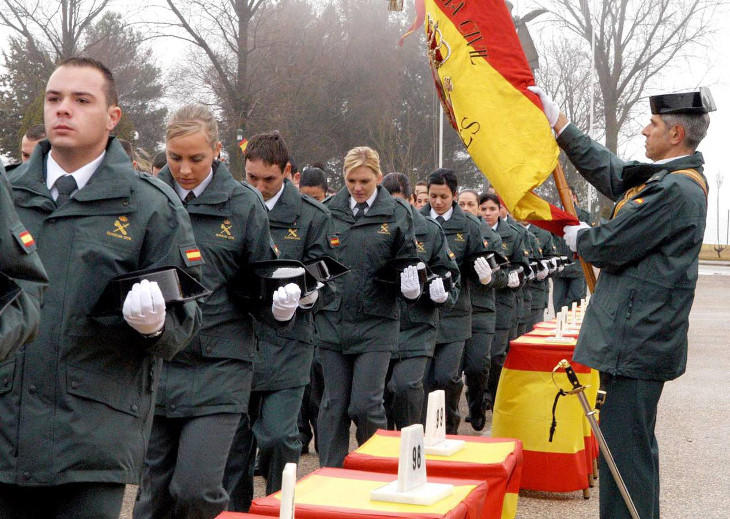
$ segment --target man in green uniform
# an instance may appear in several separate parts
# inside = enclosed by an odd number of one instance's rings
[[[134,285],[125,298],[123,311],[110,317],[94,317],[95,306],[110,279],[136,270],[177,265],[199,279],[202,259],[196,246],[188,216],[176,195],[157,179],[134,171],[122,147],[109,134],[121,118],[112,73],[101,63],[86,58],[72,58],[61,63],[48,80],[43,114],[49,140],[40,142],[29,161],[15,170],[13,192],[18,215],[35,239],[50,282],[44,298],[38,337],[15,354],[14,380],[0,396],[0,453],[0,508],[9,517],[119,518],[125,484],[138,484],[153,415],[153,408],[162,359],[169,359],[183,347],[200,326],[200,311],[195,301],[167,307],[157,284],[144,280]]]
[[[235,437],[226,472],[226,485],[231,498],[230,510],[247,511],[253,496],[253,477],[256,445],[260,453],[260,468],[267,482],[266,491],[268,495],[280,490],[282,473],[286,463],[298,463],[301,451],[297,422],[305,386],[309,380],[313,351],[313,339],[314,331],[312,309],[318,299],[318,290],[301,299],[292,325],[283,329],[261,322],[256,323],[257,349],[254,364],[254,374],[248,420],[243,420]],[[286,178],[290,171],[290,157],[286,144],[277,131],[250,137],[245,153],[246,182],[261,193],[268,211],[270,232],[282,259],[298,260],[306,263],[326,256],[328,245],[329,211],[311,197],[301,194],[292,182]]]
[[[39,258],[33,237],[19,220],[15,211],[4,169],[0,163],[0,392],[10,388],[15,364],[12,359],[7,362],[19,347],[35,337],[38,329],[40,317],[40,304],[44,288],[47,284],[47,277]]]
[[[617,202],[609,221],[593,228],[584,223],[564,228],[566,244],[584,259],[601,269],[601,275],[583,321],[574,356],[575,360],[600,371],[607,399],[601,410],[601,428],[641,519],[660,518],[659,499],[658,448],[654,432],[658,403],[664,383],[681,375],[686,370],[688,322],[698,275],[698,257],[704,234],[707,206],[707,183],[702,173],[704,160],[696,150],[710,125],[708,112],[716,109],[708,90],[650,97],[651,120],[644,130],[646,155],[653,163],[625,162],[578,130],[542,90],[535,88],[542,101],[548,120],[558,134],[558,143],[582,175],[601,192]],[[603,460],[600,466],[600,511],[602,519],[631,517]]]
[[[446,430],[447,434],[456,434],[460,423],[459,402],[463,385],[461,373],[461,361],[466,340],[472,336],[471,315],[472,309],[470,284],[462,280],[458,299],[452,308],[442,312],[438,328],[434,356],[429,360],[425,380],[425,394],[438,389],[445,390]],[[481,236],[479,219],[461,209],[455,199],[457,193],[458,181],[454,171],[440,167],[428,177],[429,203],[419,210],[423,215],[430,216],[441,224],[447,237],[449,248],[454,255],[454,259],[462,272],[475,270],[482,285],[490,284],[492,277],[491,269],[484,258],[471,259],[487,251]],[[425,420],[425,408],[423,415]]]
[[[422,215],[411,206],[418,258],[422,260],[437,277],[414,304],[400,300],[400,327],[398,349],[392,356],[386,380],[385,404],[389,428],[399,429],[420,422],[424,398],[423,381],[428,360],[433,357],[436,341],[436,332],[439,319],[439,309],[447,308],[455,303],[458,296],[459,269],[451,257],[445,234],[439,225],[430,217]],[[394,197],[409,201],[413,198],[408,178],[403,173],[390,173],[383,178],[382,185]],[[445,291],[444,277],[450,278],[451,290]]]
[[[573,302],[578,302],[586,296],[586,285],[585,276],[579,261],[575,261],[565,267],[562,271],[556,272],[552,279],[553,283],[553,308],[556,313],[560,311],[563,306],[571,307]],[[559,237],[554,237],[558,256],[566,256],[569,258],[573,258],[573,253],[568,247],[563,238]],[[577,205],[578,201],[575,191],[571,188],[571,193],[576,209],[579,221],[590,223],[590,217],[589,213]]]

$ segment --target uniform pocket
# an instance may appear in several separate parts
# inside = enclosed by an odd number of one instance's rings
[[[242,337],[237,340],[232,340],[227,338],[214,336],[209,336],[200,334],[200,338],[201,356],[209,358],[220,358],[250,361],[253,356],[254,345],[253,338],[246,337]]]
[[[68,366],[66,373],[66,389],[69,394],[85,399],[104,404],[113,409],[139,418],[146,409],[142,404],[141,392],[114,380],[107,374],[89,371],[73,366]]]
[[[1,363],[0,364],[0,395],[10,392],[13,388],[15,367],[16,363],[15,358],[10,359],[12,360],[7,360]]]

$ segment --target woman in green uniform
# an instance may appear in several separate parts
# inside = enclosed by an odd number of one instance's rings
[[[139,499],[134,511],[134,519],[160,517],[214,517],[226,508],[228,496],[221,483],[231,443],[242,414],[247,411],[253,372],[254,337],[252,317],[230,298],[229,285],[242,268],[253,262],[274,259],[266,211],[257,192],[234,179],[224,164],[215,160],[221,148],[216,121],[209,109],[201,105],[188,105],[179,109],[168,123],[166,137],[167,166],[160,171],[158,178],[173,188],[186,206],[203,259],[203,282],[212,292],[202,305],[203,326],[186,348],[163,366],[152,432],[146,457]],[[288,285],[275,293],[272,312],[278,320],[288,321],[298,306],[298,289]]]
[[[398,290],[389,285],[377,282],[376,274],[393,260],[416,257],[413,220],[407,205],[393,198],[385,189],[378,185],[382,178],[377,151],[367,147],[355,147],[345,155],[343,168],[346,187],[324,202],[332,214],[332,229],[328,239],[330,250],[352,271],[335,282],[336,296],[323,306],[318,317],[318,331],[320,335],[320,355],[325,383],[325,388],[318,421],[320,465],[334,467],[341,466],[348,451],[350,422],[354,421],[357,427],[356,438],[360,445],[379,429],[387,426],[383,401],[385,380],[392,353],[397,350],[399,326]],[[400,275],[400,294],[409,299],[415,299],[421,294],[415,267],[408,267]]]

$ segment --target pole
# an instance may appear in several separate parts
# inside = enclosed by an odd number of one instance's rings
[[[566,180],[562,167],[559,162],[553,172],[553,176],[564,210],[570,214],[577,217],[577,213],[572,200],[571,192]],[[592,264],[585,262],[580,256],[579,258],[588,287],[591,293],[594,293],[596,279]]]
[[[581,385],[574,371],[568,361],[564,359],[559,362],[554,371],[562,367],[565,371],[573,388],[569,393],[575,393],[578,397],[593,432],[599,444],[600,449],[606,463],[613,477],[630,514],[633,519],[640,519],[640,517],[617,466],[595,417],[596,410],[592,409],[585,394],[586,387]]]
[[[444,114],[443,105],[439,102],[439,146],[438,163],[438,167],[441,168],[443,167],[443,122]]]

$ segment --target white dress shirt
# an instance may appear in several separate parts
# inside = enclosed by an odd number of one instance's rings
[[[191,190],[183,189],[175,180],[174,184],[175,190],[182,200],[184,201],[190,191],[192,191],[196,198],[200,196],[211,182],[213,177],[213,172],[212,167],[208,175],[200,184]]]
[[[105,150],[97,158],[78,169],[70,173],[66,172],[52,157],[52,152],[48,153],[46,167],[47,175],[46,180],[46,184],[54,200],[57,200],[59,194],[55,184],[58,179],[65,175],[72,175],[77,185],[77,190],[70,194],[71,196],[86,185],[105,157]]]
[[[366,201],[367,206],[364,210],[364,214],[367,214],[368,210],[372,205],[377,197],[378,192],[377,187],[373,193]],[[354,214],[357,203],[355,199],[351,195],[350,200],[350,206],[354,216]]]
[[[444,213],[440,215],[432,208],[430,210],[430,216],[434,219],[435,219],[439,216],[440,216],[445,220],[443,221],[448,221],[451,217],[453,214],[453,205],[449,210]]]
[[[278,192],[268,200],[264,202],[269,211],[273,209],[280,198],[286,185],[285,181],[282,185],[282,186]]]

